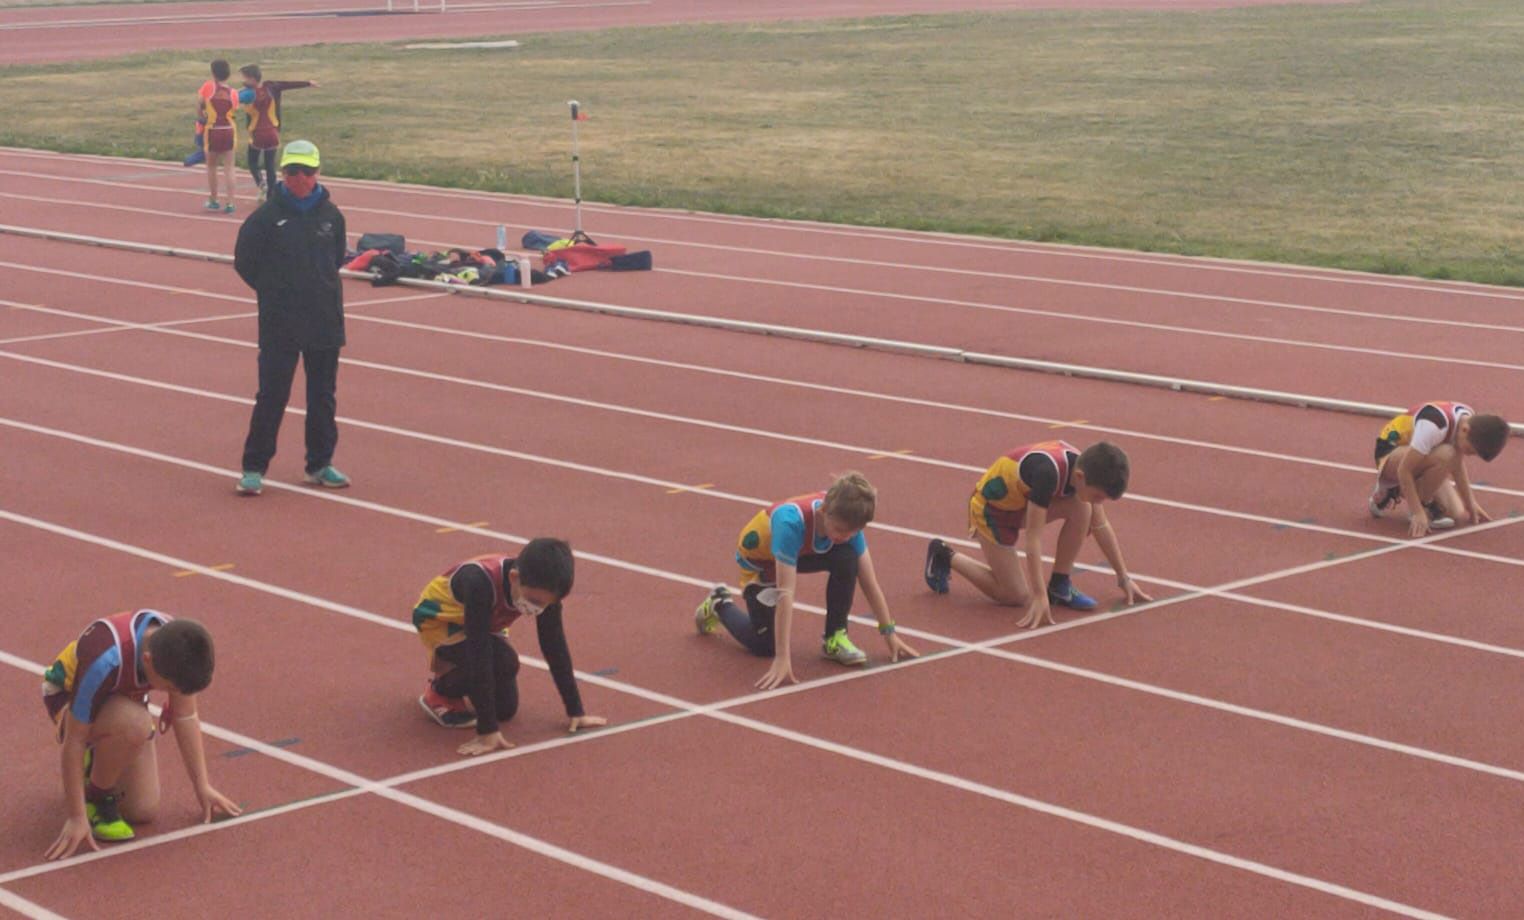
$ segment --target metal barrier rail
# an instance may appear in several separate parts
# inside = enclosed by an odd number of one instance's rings
[[[479,287],[403,278],[397,285],[459,296],[469,296],[635,319],[687,325],[851,347],[889,351],[959,362],[1137,385],[1387,419],[1406,411],[1406,407],[1371,403],[1214,382],[978,352],[895,339],[886,339],[798,327],[610,304],[531,293],[523,289]],[[0,224],[1,234],[227,264],[232,264],[232,256],[192,249]],[[363,280],[374,279],[373,273],[340,271],[344,277]],[[1512,435],[1524,438],[1524,424],[1510,424]]]

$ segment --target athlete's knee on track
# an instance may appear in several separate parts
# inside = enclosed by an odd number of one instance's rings
[[[1024,607],[1031,603],[1031,594],[1018,586],[1002,584],[998,586],[997,591],[993,599],[998,605],[1013,607]]]
[[[126,742],[135,747],[151,738],[156,726],[154,718],[143,703],[118,695],[109,697],[102,705],[92,726],[91,739],[96,743],[119,740]]]
[[[160,805],[158,794],[148,795],[139,794],[126,796],[121,800],[120,807],[122,817],[131,824],[136,825],[151,823],[157,819]]]

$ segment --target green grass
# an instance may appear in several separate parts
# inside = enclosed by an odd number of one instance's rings
[[[1381,1],[1349,6],[1256,8],[1206,13],[1039,12],[726,27],[703,26],[524,36],[520,51],[405,51],[393,46],[320,46],[228,55],[235,64],[257,59],[272,78],[318,78],[325,86],[288,95],[286,137],[307,136],[321,144],[330,173],[517,192],[569,195],[567,98],[580,98],[593,117],[584,126],[584,189],[597,200],[1305,263],[1506,283],[1523,283],[1524,180],[1524,5],[1512,0]],[[202,77],[208,52],[0,71],[0,143],[178,159],[189,146],[187,100]]]

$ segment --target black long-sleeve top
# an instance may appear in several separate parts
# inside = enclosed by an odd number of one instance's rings
[[[474,677],[468,695],[477,714],[477,734],[488,734],[500,730],[496,705],[498,676],[493,668],[492,617],[498,591],[480,565],[461,566],[450,580],[452,594],[465,606],[465,644]],[[584,715],[571,657],[564,633],[562,604],[558,602],[546,608],[535,620],[541,654],[546,661],[568,716],[573,717]],[[509,595],[508,575],[513,563],[504,564],[502,590],[504,598]]]

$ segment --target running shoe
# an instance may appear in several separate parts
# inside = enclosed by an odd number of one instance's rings
[[[133,839],[136,835],[133,829],[122,817],[119,810],[117,795],[112,794],[105,797],[99,802],[86,802],[86,814],[94,837],[98,840],[109,842],[119,842]]]
[[[223,212],[226,214],[233,214],[235,211],[235,205],[231,200],[223,207]]]
[[[205,210],[214,212],[221,210],[221,206],[217,200],[213,198],[209,198],[204,206]]]
[[[730,601],[730,591],[725,585],[716,586],[696,610],[694,616],[695,627],[699,635],[711,635],[719,625],[720,621],[716,608],[721,604]]]
[[[1389,486],[1379,481],[1369,499],[1369,509],[1373,518],[1381,518],[1387,512],[1401,502],[1401,492],[1399,486]]]
[[[841,629],[823,640],[822,653],[824,657],[846,666],[860,666],[866,663],[868,657],[851,642],[845,629]]]
[[[433,722],[443,727],[450,728],[470,728],[476,725],[476,717],[465,700],[448,698],[438,693],[430,682],[426,690],[418,699],[419,705]]]
[[[1080,611],[1088,611],[1094,609],[1097,605],[1097,600],[1081,592],[1069,582],[1061,593],[1050,586],[1048,590],[1050,605],[1057,605]]]
[[[1439,503],[1431,501],[1424,506],[1429,518],[1430,530],[1452,530],[1456,525],[1456,521],[1446,513]]]
[[[950,589],[951,560],[953,552],[946,542],[940,539],[932,539],[928,546],[923,574],[928,587],[938,594],[947,594]]]
[[[237,494],[254,496],[261,495],[263,474],[255,471],[244,471],[236,487]]]
[[[348,488],[351,483],[349,478],[333,466],[329,465],[315,472],[308,472],[305,476],[305,480],[308,484],[335,489]]]

